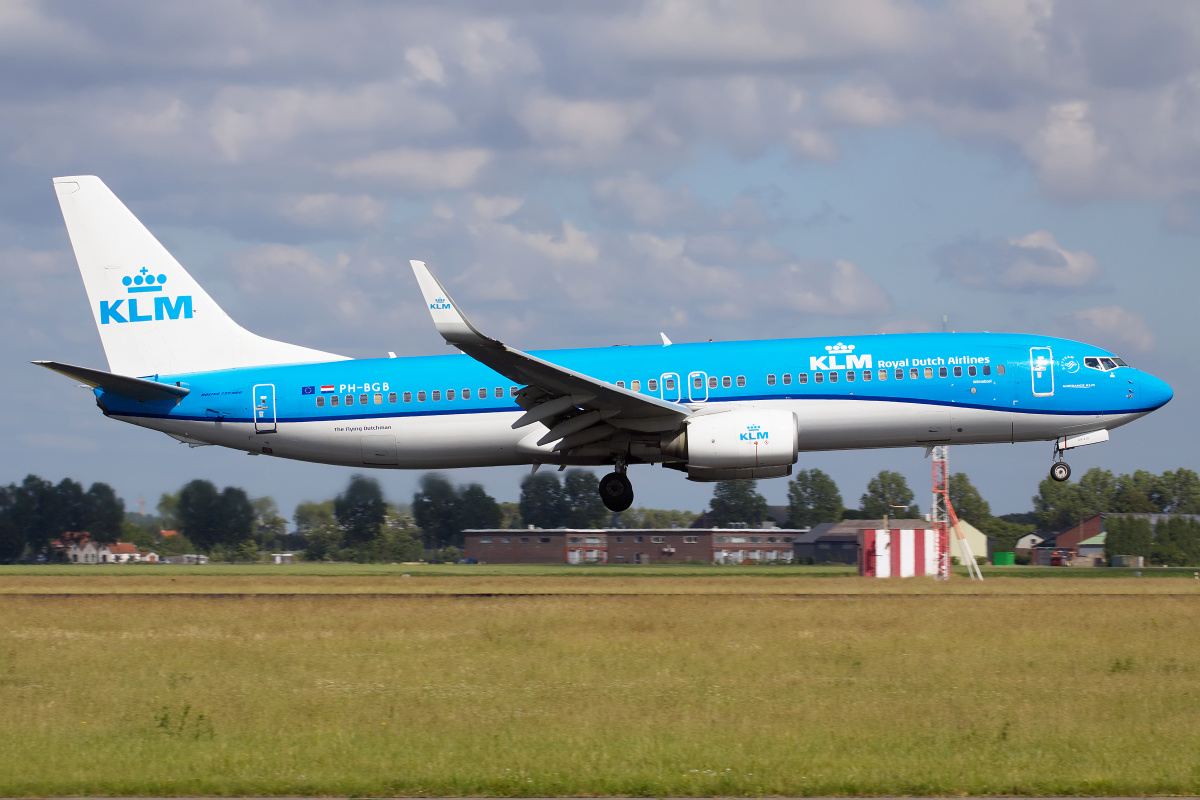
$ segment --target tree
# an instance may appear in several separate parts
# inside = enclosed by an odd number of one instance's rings
[[[23,533],[28,546],[34,554],[45,554],[49,552],[52,540],[65,531],[57,526],[57,521],[59,516],[55,508],[56,499],[55,486],[37,476],[30,474],[20,484],[10,487],[13,494],[10,509],[10,518]]]
[[[919,513],[919,509],[913,502],[914,496],[902,474],[894,471],[883,470],[868,483],[867,492],[860,497],[860,509],[864,514],[866,519],[881,519],[885,516],[896,516],[903,510],[909,516],[916,517]],[[892,508],[890,506],[908,506],[907,510]]]
[[[333,560],[339,556],[343,547],[343,538],[341,529],[333,515],[333,500],[318,502],[303,502],[298,505],[293,516],[297,532],[305,538],[304,555],[306,560],[314,561]]]
[[[117,497],[112,487],[104,483],[93,483],[86,493],[85,499],[86,519],[85,528],[94,542],[111,543],[119,540],[123,531],[125,512],[124,502]]]
[[[410,513],[399,508],[389,507],[379,536],[375,555],[378,560],[393,562],[408,562],[422,560],[424,553],[424,547],[420,537],[421,532]]]
[[[552,473],[535,473],[524,478],[521,484],[519,507],[522,521],[526,524],[541,528],[556,528],[564,526],[569,510],[562,486],[556,474]]]
[[[714,527],[727,527],[732,523],[744,523],[756,528],[767,516],[767,501],[756,490],[757,481],[740,481],[717,481],[710,504],[710,521]]]
[[[357,474],[352,477],[346,490],[337,496],[334,502],[334,515],[342,529],[347,545],[362,552],[365,546],[377,538],[386,515],[386,506],[380,486],[376,480]]]
[[[807,470],[800,470],[788,484],[789,512],[787,526],[791,528],[808,528],[823,522],[841,522],[844,503],[837,486],[831,477],[820,469],[814,468]]]
[[[522,527],[522,523],[519,504],[514,502],[503,502],[498,504],[501,514],[501,522],[499,527],[507,529],[514,529]]]
[[[239,551],[235,556],[240,559],[254,557],[253,539],[255,518],[255,510],[247,494],[243,489],[235,487],[226,487],[221,491],[220,502],[221,523],[219,529],[219,544],[229,551]]]
[[[492,529],[500,527],[502,516],[499,504],[484,489],[480,484],[470,484],[459,489],[457,507],[458,527],[450,544],[461,548],[463,544],[462,531],[466,529]]]
[[[437,549],[451,543],[460,536],[462,528],[459,524],[458,509],[458,493],[452,484],[443,476],[437,473],[426,473],[420,480],[418,492],[414,496],[412,504],[412,512],[417,524],[424,533],[427,547]]]
[[[188,483],[180,490],[177,510],[180,530],[203,552],[207,552],[222,542],[222,507],[220,495],[214,484],[207,480],[197,479]]]
[[[688,528],[700,515],[695,512],[688,511],[653,509],[637,507],[615,515],[615,527],[631,529],[655,529]]]
[[[174,493],[162,493],[156,507],[159,514],[161,526],[163,530],[178,530],[180,526],[180,521],[178,508],[179,506],[180,492]]]
[[[65,478],[51,490],[52,503],[50,507],[51,525],[56,537],[66,532],[86,532],[89,520],[89,512],[87,496],[81,484],[69,478]]]
[[[281,546],[286,532],[286,520],[279,515],[278,506],[271,497],[261,497],[251,500],[255,515],[254,526],[254,538],[259,547],[264,550],[277,548]]]
[[[0,487],[0,563],[10,563],[20,558],[24,551],[26,543],[24,533],[13,519],[11,511],[14,502],[15,486]]]
[[[596,528],[605,527],[611,517],[611,513],[604,505],[598,493],[598,480],[592,471],[580,469],[573,469],[566,472],[563,492],[565,502],[568,508],[565,522],[566,526],[576,528]]]
[[[955,510],[957,516],[981,529],[992,518],[990,506],[973,485],[966,474],[961,472],[951,475],[949,482],[949,499]]]

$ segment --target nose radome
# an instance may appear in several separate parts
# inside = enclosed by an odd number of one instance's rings
[[[1173,397],[1173,388],[1160,378],[1142,372],[1139,386],[1142,403],[1156,409],[1161,407],[1170,401]]]

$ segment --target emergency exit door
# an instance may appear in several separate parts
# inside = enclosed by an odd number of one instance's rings
[[[253,386],[253,405],[255,433],[276,433],[276,415],[275,388],[273,384],[261,384]]]

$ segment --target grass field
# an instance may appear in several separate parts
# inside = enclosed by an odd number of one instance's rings
[[[312,573],[298,567],[286,572],[144,574],[89,568],[51,574],[0,572],[0,795],[193,794],[525,795],[1088,794],[1196,793],[1200,788],[1200,607],[1196,581],[1152,577],[1085,580],[892,581],[808,577],[617,575],[594,581],[558,574],[417,575],[414,569]],[[359,584],[427,585],[415,594],[353,596]],[[513,597],[479,590],[488,583],[524,587]],[[559,586],[555,594],[535,597],[538,583]],[[586,584],[587,594],[572,596],[561,586]],[[322,592],[311,584],[322,580],[340,587]],[[272,598],[281,585],[306,587]]]

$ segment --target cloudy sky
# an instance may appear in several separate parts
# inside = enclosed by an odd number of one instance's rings
[[[276,498],[286,513],[302,499],[331,497],[345,485],[348,470],[180,445],[166,436],[103,419],[86,391],[27,362],[42,359],[106,366],[50,181],[57,175],[98,174],[233,316],[258,334],[357,357],[443,353],[406,260],[427,259],[480,328],[522,349],[654,343],[663,330],[675,341],[821,336],[941,329],[1043,332],[1101,344],[1175,385],[1172,404],[1070,459],[1077,469],[1200,469],[1196,446],[1197,255],[1200,251],[1200,4],[1030,0],[774,2],[345,2],[71,3],[10,0],[0,5],[0,345],[8,411],[0,420],[0,483],[33,474],[110,482],[132,506],[199,476]],[[1050,444],[955,448],[951,469],[968,471],[998,513],[1025,510],[1050,462]],[[880,468],[901,470],[928,507],[929,463],[915,450],[802,455],[834,476],[851,506]],[[632,471],[640,505],[701,510],[712,491],[675,473],[646,467]],[[522,469],[463,470],[450,478],[482,482],[500,500],[516,500]],[[409,500],[419,473],[379,472],[390,500]],[[759,483],[770,502],[785,502],[786,482]]]

